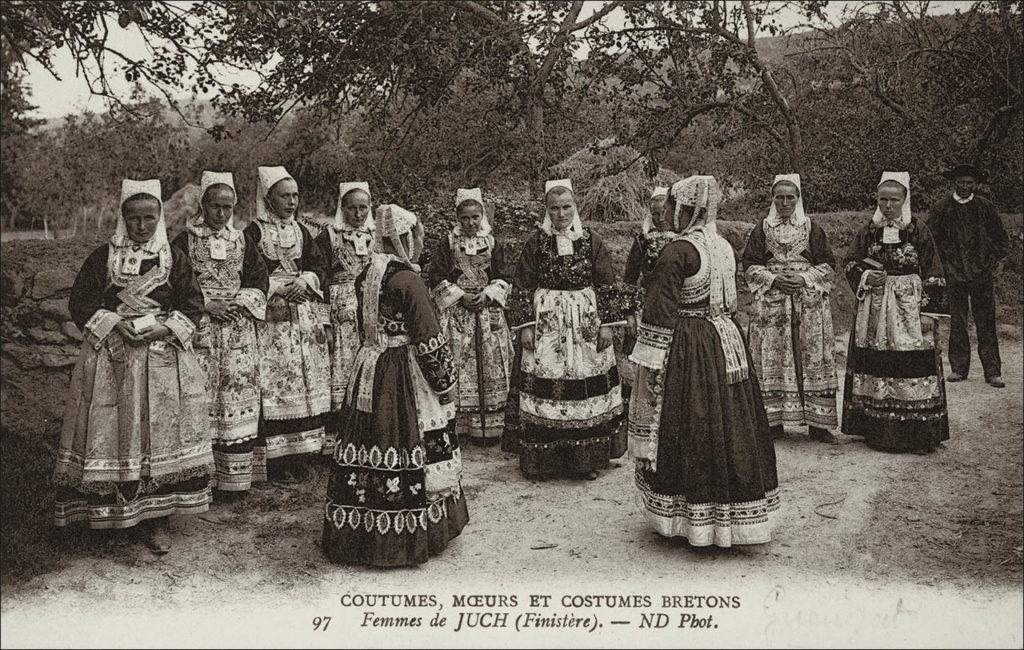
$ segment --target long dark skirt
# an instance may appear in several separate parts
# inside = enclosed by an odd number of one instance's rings
[[[902,351],[875,350],[856,346],[852,332],[845,375],[841,432],[864,437],[865,443],[875,449],[896,452],[927,450],[950,438],[942,358],[938,348]]]
[[[758,382],[747,350],[750,378],[730,385],[726,379],[726,365],[717,330],[711,322],[697,318],[682,318],[676,326],[661,389],[663,402],[658,431],[656,469],[648,462],[638,461],[636,479],[641,503],[648,521],[663,536],[685,536],[693,546],[766,543],[770,541],[779,503],[776,458]],[[647,399],[646,372],[640,371],[632,399]]]
[[[407,348],[397,347],[384,350],[377,362],[374,378],[372,413],[361,412],[349,405],[343,406],[341,426],[334,453],[334,464],[328,485],[322,540],[323,551],[330,560],[340,563],[391,567],[420,564],[444,550],[468,522],[468,512],[458,475],[461,470],[461,457],[454,418],[420,436],[415,397],[415,380]]]
[[[520,415],[520,390],[522,382],[522,347],[517,333],[513,333],[513,359],[510,377],[510,384],[508,397],[506,405],[504,426],[501,439],[500,448],[507,453],[519,454],[521,449],[521,441],[523,434],[523,425]]]

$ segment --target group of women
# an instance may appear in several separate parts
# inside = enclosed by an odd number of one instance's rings
[[[570,180],[547,182],[544,223],[525,241],[515,266],[492,232],[480,188],[458,190],[454,203],[456,226],[439,241],[425,270],[418,265],[425,239],[419,217],[395,204],[375,207],[367,183],[342,183],[334,222],[321,228],[298,220],[299,186],[283,167],[260,167],[256,219],[242,232],[231,221],[237,198],[231,173],[203,172],[198,214],[172,243],[167,240],[159,181],[123,181],[117,232],[86,259],[72,290],[69,309],[86,336],[74,373],[57,462],[56,525],[85,522],[92,528],[126,528],[145,522],[153,551],[169,550],[168,517],[208,510],[213,489],[236,494],[263,480],[302,481],[305,455],[327,453],[332,462],[323,512],[322,550],[332,561],[380,566],[417,565],[443,550],[468,522],[460,441],[495,442],[518,455],[523,476],[592,478],[627,450],[634,461],[638,500],[648,521],[663,536],[683,536],[696,546],[768,543],[780,505],[773,439],[784,424],[808,424],[815,439],[832,440],[837,386],[830,302],[836,264],[824,232],[804,214],[799,176],[777,176],[769,215],[752,232],[741,258],[754,301],[748,338],[737,324],[736,254],[716,228],[721,191],[713,176],[692,176],[652,193],[650,210],[620,278],[602,237],[582,224]],[[843,430],[883,449],[926,449],[949,437],[940,356],[921,329],[922,286],[941,276],[926,227],[910,216],[908,175],[887,173],[879,184],[876,214],[859,234],[844,271],[859,299],[844,387]],[[624,331],[623,354],[616,358],[615,328]]]

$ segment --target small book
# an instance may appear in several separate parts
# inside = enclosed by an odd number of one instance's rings
[[[134,330],[139,333],[144,332],[156,326],[158,323],[154,315],[148,314],[141,317],[136,318],[132,320],[132,325]]]

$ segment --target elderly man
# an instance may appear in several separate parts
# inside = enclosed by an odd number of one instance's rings
[[[975,193],[979,180],[984,180],[973,165],[959,164],[943,175],[954,183],[952,194],[931,209],[928,222],[945,272],[951,319],[949,358],[952,371],[947,380],[953,382],[965,380],[969,373],[971,348],[967,330],[967,318],[969,310],[973,312],[978,341],[978,351],[987,383],[995,387],[1003,387],[996,329],[993,287],[993,273],[1007,252],[1008,237],[993,203]]]

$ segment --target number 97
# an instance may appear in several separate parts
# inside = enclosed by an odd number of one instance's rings
[[[312,622],[314,631],[326,631],[333,617],[327,616],[318,616],[313,618]]]

